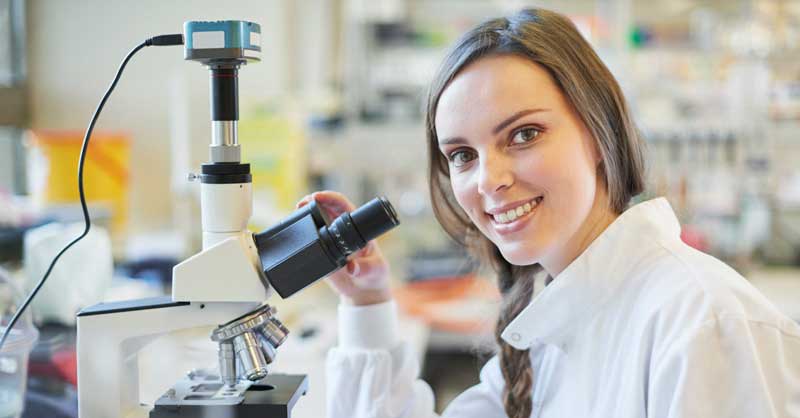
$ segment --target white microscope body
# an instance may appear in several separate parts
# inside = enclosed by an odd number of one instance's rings
[[[172,297],[147,300],[132,304],[101,304],[78,315],[78,363],[79,417],[84,418],[127,417],[146,417],[153,405],[142,405],[139,396],[139,351],[155,339],[165,334],[196,327],[217,326],[252,311],[270,296],[272,292],[263,276],[250,232],[245,228],[252,212],[251,183],[237,184],[201,184],[201,200],[203,231],[203,251],[174,266]],[[95,314],[105,306],[115,311]]]
[[[238,99],[237,73],[240,65],[259,60],[260,25],[239,21],[213,22],[188,22],[184,25],[185,59],[198,61],[209,66],[211,74],[211,107],[212,119],[211,164],[204,164],[204,174],[189,179],[201,179],[201,212],[204,250],[173,267],[172,296],[113,303],[102,303],[85,309],[78,314],[77,330],[79,417],[87,418],[146,417],[153,405],[143,405],[139,397],[139,352],[155,339],[166,334],[195,327],[219,326],[254,311],[271,295],[272,291],[263,273],[251,232],[246,229],[252,213],[252,192],[248,164],[240,164],[240,150],[237,137]],[[231,349],[233,345],[219,342],[221,371],[232,383],[237,379],[233,353],[222,353],[222,348]],[[232,176],[228,170],[206,172],[206,166],[240,167]],[[229,364],[223,365],[226,356]]]
[[[238,21],[188,22],[184,25],[185,59],[199,61],[208,66],[211,74],[211,99],[212,133],[209,163],[203,164],[201,174],[189,177],[200,180],[203,241],[203,250],[174,267],[171,296],[139,300],[97,304],[78,313],[78,378],[79,414],[81,418],[107,418],[126,417],[175,418],[209,416],[275,418],[290,418],[291,409],[307,387],[306,375],[268,375],[267,369],[289,332],[274,315],[275,311],[263,302],[274,293],[286,298],[346,265],[347,257],[399,224],[395,210],[385,197],[376,198],[351,212],[342,214],[331,221],[313,201],[280,222],[255,235],[246,229],[252,210],[252,198],[250,165],[241,162],[237,133],[238,107],[238,67],[257,60],[260,27],[254,23]],[[213,373],[202,372],[190,373],[168,388],[151,406],[140,399],[140,353],[160,336],[192,328],[215,326],[207,344],[218,347],[218,369]]]

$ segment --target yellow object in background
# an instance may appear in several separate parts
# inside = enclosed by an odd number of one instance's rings
[[[260,208],[267,207],[273,211],[285,214],[294,209],[296,203],[306,191],[307,187],[306,139],[301,126],[286,115],[261,108],[242,116],[238,124],[238,136],[242,149],[242,161],[251,164],[252,181],[255,212],[252,221],[257,229],[269,226],[260,224],[258,217]]]
[[[35,130],[29,132],[29,163],[28,167],[29,191],[36,205],[42,208],[75,204],[79,203],[77,179],[78,161],[84,133],[77,131],[59,131]],[[111,231],[116,240],[124,231],[127,224],[129,178],[130,138],[126,134],[109,132],[94,132],[89,143],[84,168],[84,188],[87,202],[93,206],[98,205],[107,206],[111,211]]]

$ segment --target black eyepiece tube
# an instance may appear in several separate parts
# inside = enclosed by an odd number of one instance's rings
[[[381,235],[399,224],[396,212],[390,202],[384,197],[379,197],[374,199],[350,213],[353,223],[363,239],[367,242]]]
[[[320,235],[324,241],[329,241],[333,246],[329,246],[338,264],[342,264],[346,262],[345,258],[351,254],[365,247],[369,241],[392,229],[399,224],[396,213],[393,207],[385,197],[374,199],[350,213],[343,213],[328,225],[320,228]]]

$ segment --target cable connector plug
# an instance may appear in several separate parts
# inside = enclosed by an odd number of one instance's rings
[[[147,46],[165,46],[182,45],[184,44],[183,35],[181,34],[170,34],[166,35],[161,35],[150,38],[145,41]]]

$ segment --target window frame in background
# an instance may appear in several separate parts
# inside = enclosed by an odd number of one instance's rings
[[[23,194],[26,190],[25,165],[23,138],[23,133],[29,122],[28,92],[27,85],[26,26],[25,0],[0,0],[0,16],[5,16],[9,23],[4,30],[0,31],[0,42],[7,44],[9,61],[7,75],[0,80],[0,145],[2,152],[0,156],[1,164],[5,169],[0,175],[0,187],[5,188],[16,194]]]

